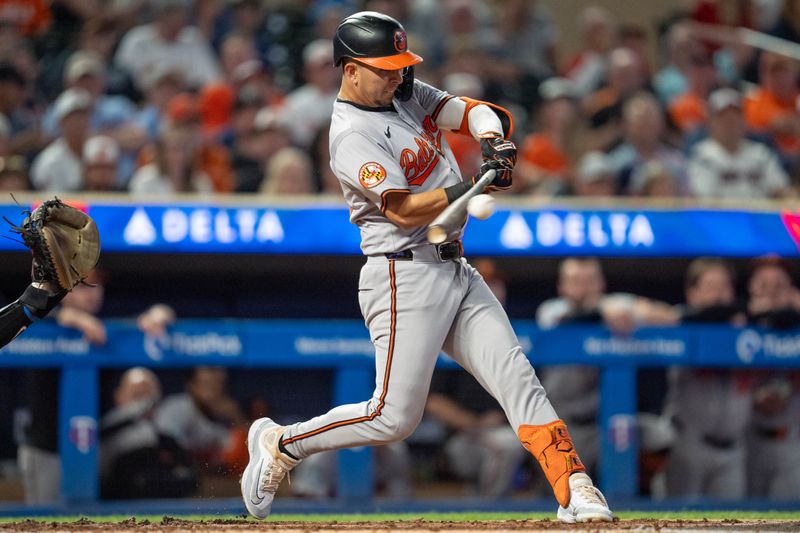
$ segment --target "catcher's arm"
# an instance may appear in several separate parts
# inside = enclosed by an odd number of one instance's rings
[[[35,282],[28,286],[19,299],[8,305],[0,310],[0,349],[7,344],[23,331],[34,321],[47,315],[63,298],[68,292],[63,290],[53,290],[49,283]]]
[[[32,278],[33,282],[16,301],[0,310],[0,348],[11,341],[35,320],[46,316],[63,298],[66,294],[86,277],[98,261],[100,249],[99,234],[94,220],[86,214],[65,204],[56,198],[43,203],[27,216],[20,226],[13,226],[12,230],[20,235],[25,245],[30,248],[33,256]]]

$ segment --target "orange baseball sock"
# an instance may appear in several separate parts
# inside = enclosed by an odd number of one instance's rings
[[[545,425],[521,425],[518,430],[518,436],[523,445],[539,462],[553,490],[558,503],[564,508],[568,506],[570,499],[569,476],[574,472],[584,472],[585,468],[577,454],[565,423],[560,419]]]

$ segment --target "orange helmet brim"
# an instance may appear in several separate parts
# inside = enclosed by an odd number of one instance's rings
[[[388,70],[398,70],[423,62],[422,57],[409,51],[390,56],[365,58],[364,57],[354,58],[355,61],[363,63],[379,69]]]

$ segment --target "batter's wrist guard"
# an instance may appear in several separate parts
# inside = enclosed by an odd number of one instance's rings
[[[545,425],[521,425],[518,430],[518,437],[524,446],[538,461],[551,485],[558,503],[565,508],[569,505],[570,497],[569,476],[575,472],[585,472],[585,468],[575,451],[574,446],[565,424],[561,419]]]
[[[452,204],[456,200],[470,190],[471,185],[465,182],[459,182],[461,183],[444,188],[445,193],[447,196],[448,204]]]

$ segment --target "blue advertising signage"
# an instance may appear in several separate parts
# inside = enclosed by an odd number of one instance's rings
[[[747,257],[770,254],[797,258],[800,239],[800,215],[786,212],[753,212],[741,210],[683,209],[593,209],[572,206],[528,207],[502,206],[489,220],[469,220],[464,240],[466,255],[526,256],[588,255],[626,257],[648,257],[716,255],[734,257]],[[181,203],[171,204],[106,204],[98,202],[85,204],[85,208],[98,222],[104,251],[148,253],[230,253],[360,255],[360,237],[358,228],[349,222],[349,214],[345,205],[334,203],[310,203],[302,206]],[[20,207],[2,204],[0,214],[12,221],[21,220]],[[0,239],[0,250],[23,250],[22,246],[8,239]]]
[[[374,348],[367,329],[361,320],[251,320],[212,319],[208,320],[180,320],[164,335],[156,337],[143,335],[131,320],[107,320],[108,342],[100,346],[91,345],[78,331],[57,326],[53,320],[42,321],[0,350],[0,367],[56,366],[89,363],[100,366],[125,367],[139,365],[158,367],[216,364],[227,366],[306,367],[374,366]],[[639,329],[629,336],[615,336],[602,326],[578,325],[542,330],[531,320],[517,320],[513,324],[523,350],[538,365],[568,364],[609,365],[682,365],[736,367],[798,367],[800,363],[800,330],[774,331],[757,328],[737,328],[724,325],[698,325]],[[441,364],[454,365],[447,357],[442,356]]]

